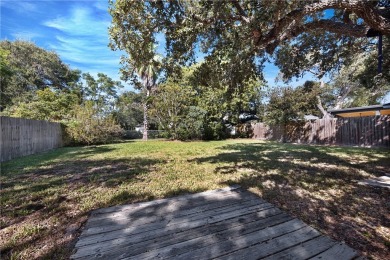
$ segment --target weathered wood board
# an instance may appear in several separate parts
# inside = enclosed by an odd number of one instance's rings
[[[76,245],[72,259],[157,259],[271,259],[352,259],[359,256],[358,252],[344,244],[330,239],[298,219],[294,218],[255,195],[238,187],[228,187],[228,188],[142,203],[114,207],[97,210],[92,213]]]

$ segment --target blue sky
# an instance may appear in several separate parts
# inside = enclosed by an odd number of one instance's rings
[[[95,75],[99,72],[103,72],[116,80],[120,79],[119,70],[120,66],[119,61],[121,53],[112,51],[108,46],[109,41],[108,28],[110,24],[111,18],[107,11],[108,7],[108,0],[102,0],[1,0],[0,4],[1,12],[1,28],[0,35],[1,39],[15,40],[18,39],[28,40],[47,50],[52,50],[59,54],[62,60],[72,68],[76,68]],[[278,68],[268,63],[264,71],[266,81],[272,84],[279,71]],[[295,85],[303,83],[307,78],[303,79],[295,80],[291,83]],[[132,89],[128,85],[125,89]]]
[[[1,39],[15,40],[20,39],[32,41],[41,47],[48,50],[52,50],[59,54],[62,60],[71,67],[96,75],[98,72],[102,72],[117,80],[120,78],[119,71],[119,66],[120,52],[112,52],[108,46],[109,41],[108,32],[108,28],[110,24],[110,16],[107,11],[108,7],[108,1],[104,0],[98,1],[93,0],[73,1],[63,1],[59,0],[51,1],[33,0],[29,1],[23,0],[1,0],[0,4],[1,12]]]

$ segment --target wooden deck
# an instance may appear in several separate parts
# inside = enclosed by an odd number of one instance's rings
[[[86,225],[76,245],[72,259],[175,259],[261,259],[352,259],[360,256],[357,252],[344,244],[330,239],[299,220],[290,216],[274,206],[251,193],[236,187],[228,188],[142,203],[100,209],[93,212]]]

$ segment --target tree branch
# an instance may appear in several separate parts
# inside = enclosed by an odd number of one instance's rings
[[[329,113],[325,110],[322,104],[322,103],[321,99],[319,95],[316,96],[317,102],[316,107],[317,105],[317,107],[321,112],[323,116],[323,118],[328,118],[330,117]]]
[[[246,13],[241,6],[237,0],[233,0],[232,2],[233,6],[237,9],[240,15],[240,16],[244,22],[249,23],[250,21],[250,20],[247,15]]]
[[[365,37],[369,27],[362,25],[346,24],[341,22],[337,22],[329,20],[320,20],[317,21],[294,27],[281,34],[271,35],[265,38],[261,39],[258,43],[258,48],[265,48],[268,53],[272,54],[277,46],[282,42],[297,36],[305,32],[315,32],[319,30],[327,31],[333,33],[341,35],[347,35],[357,37]]]
[[[370,27],[383,33],[384,34],[390,34],[390,20],[383,16],[382,17],[383,11],[377,10],[373,4],[372,5],[373,1],[365,0],[325,0],[320,2],[311,4],[306,6],[303,11],[304,15],[332,8],[337,9],[343,9],[347,12],[352,12],[364,20]]]
[[[243,21],[242,17],[240,16],[231,15],[229,16],[220,15],[205,19],[203,19],[199,17],[195,14],[192,15],[192,16],[194,20],[205,25],[206,25],[210,24],[219,20],[232,21]]]
[[[307,4],[301,8],[293,10],[277,21],[274,27],[265,35],[254,35],[255,45],[260,48],[266,48],[268,53],[272,53],[278,44],[284,40],[295,37],[305,31],[316,30],[321,30],[348,36],[359,37],[365,37],[367,32],[370,27],[385,34],[390,34],[390,21],[381,15],[382,10],[376,10],[374,6],[366,4],[367,0],[324,0],[322,1],[317,1],[311,4]],[[345,16],[353,12],[365,21],[368,26],[352,24],[349,17],[346,23],[323,19],[321,20],[302,24],[305,16],[314,13],[322,11],[330,8],[339,9],[344,9]]]

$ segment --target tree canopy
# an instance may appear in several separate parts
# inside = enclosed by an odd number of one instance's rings
[[[234,64],[232,73],[238,72],[244,77],[255,72],[259,74],[262,69],[261,65],[270,55],[277,58],[279,66],[287,65],[294,68],[285,76],[290,77],[295,75],[303,69],[308,70],[315,67],[321,77],[327,71],[340,67],[352,49],[344,46],[361,46],[365,44],[367,34],[377,34],[390,35],[390,4],[389,0],[373,1],[329,0],[313,1],[292,0],[288,1],[256,1],[242,0],[220,1],[140,1],[117,0],[110,2],[110,12],[113,18],[110,30],[112,48],[125,50],[128,56],[124,56],[123,63],[131,66],[125,67],[125,76],[131,76],[138,63],[152,58],[153,54],[146,46],[155,43],[157,33],[165,34],[167,55],[165,61],[166,68],[171,71],[175,64],[183,64],[194,61],[196,51],[200,49],[210,57],[206,61],[222,64],[227,63]],[[295,62],[281,58],[286,51],[296,56]],[[287,51],[285,44],[299,42],[301,53],[294,50],[294,44],[288,46]],[[310,59],[300,54],[311,54]]]
[[[79,80],[81,72],[78,70],[74,70],[62,62],[59,56],[54,52],[48,51],[37,46],[33,43],[25,41],[10,41],[6,40],[0,42],[0,48],[2,55],[2,59],[7,63],[2,64],[1,87],[1,105],[3,109],[18,102],[25,102],[31,99],[37,90],[42,90],[48,87],[58,90],[72,90],[75,85]],[[7,74],[3,74],[3,68],[6,68]]]

